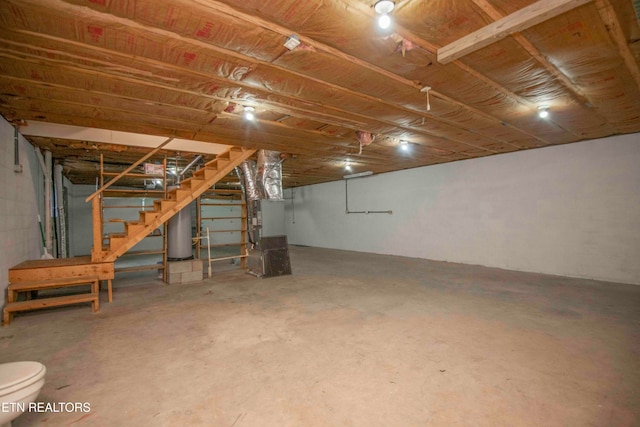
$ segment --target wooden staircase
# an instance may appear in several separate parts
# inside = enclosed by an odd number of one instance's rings
[[[103,242],[99,201],[97,196],[99,191],[92,195],[93,220],[94,224],[93,248],[91,258],[92,262],[113,262],[136,244],[210,188],[242,162],[254,154],[256,150],[237,147],[231,147],[230,149],[222,153],[199,169],[194,172],[192,177],[181,182],[179,187],[168,191],[166,199],[154,200],[154,210],[140,211],[139,221],[126,221],[124,233],[109,233],[108,245],[104,247]]]

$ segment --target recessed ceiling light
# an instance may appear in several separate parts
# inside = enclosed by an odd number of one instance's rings
[[[377,13],[381,15],[378,19],[378,24],[380,28],[385,29],[389,27],[391,23],[391,19],[388,14],[393,10],[395,6],[395,2],[388,0],[380,0],[374,5],[374,9]]]
[[[395,7],[395,2],[390,0],[379,0],[374,6],[374,10],[379,14],[387,14],[391,12]]]
[[[254,110],[255,110],[254,107],[246,106],[248,107],[244,107],[244,118],[247,120],[252,121],[255,119]]]
[[[408,151],[409,149],[409,145],[408,141],[404,140],[400,140],[400,148],[404,151]]]
[[[380,28],[385,29],[389,28],[389,27],[391,23],[391,19],[388,15],[384,14],[385,15],[381,15],[378,19],[378,24]]]
[[[542,105],[538,107],[539,112],[538,114],[540,118],[547,118],[549,115],[548,106],[546,105]]]

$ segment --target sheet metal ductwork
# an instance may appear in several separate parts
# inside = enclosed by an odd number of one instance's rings
[[[280,152],[276,151],[260,150],[258,153],[257,172],[256,179],[263,199],[276,200],[284,200],[282,186],[282,161],[280,158]]]
[[[242,162],[236,170],[241,181],[245,195],[247,201],[254,200],[258,200],[261,198],[256,183],[256,165],[255,161],[251,160],[247,160]]]

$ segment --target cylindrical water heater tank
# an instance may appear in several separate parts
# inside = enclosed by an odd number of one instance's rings
[[[168,223],[167,230],[167,259],[170,261],[188,260],[193,258],[192,243],[191,205],[188,205],[171,218]]]

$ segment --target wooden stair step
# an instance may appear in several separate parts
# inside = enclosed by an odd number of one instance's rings
[[[155,211],[139,211],[139,214],[140,222],[146,225],[153,221],[160,213],[161,212]]]
[[[179,188],[175,188],[171,190],[168,191],[167,196],[168,199],[174,201],[178,201],[187,197],[191,197],[192,193],[191,189],[185,187],[184,189],[182,186]]]
[[[218,168],[214,165],[210,164],[208,164],[204,166],[204,167],[197,170],[193,173],[194,178],[195,177],[199,177],[203,176],[205,180],[214,175],[218,172]]]
[[[49,279],[45,281],[30,281],[11,283],[7,286],[9,291],[20,292],[35,290],[53,289],[62,287],[96,283],[100,279],[95,276],[80,276],[77,277],[53,279]]]
[[[88,302],[92,302],[92,311],[96,313],[99,309],[99,295],[96,291],[92,293],[87,293],[70,295],[55,297],[42,298],[24,301],[7,303],[3,310],[3,322],[5,326],[10,324],[13,312],[34,310],[57,306],[69,305]]]
[[[10,312],[23,311],[38,309],[49,307],[88,302],[99,301],[99,293],[80,293],[82,294],[77,294],[54,297],[50,297],[14,302],[6,304],[5,309]],[[98,311],[97,309],[92,311]]]
[[[167,209],[169,209],[174,206],[177,202],[177,200],[172,200],[162,199],[160,200],[154,200],[154,211],[144,211],[147,212],[153,212],[158,213]]]
[[[145,226],[146,225],[142,222],[136,221],[125,221],[125,233],[128,234],[136,230]]]
[[[181,183],[181,187],[184,186],[186,190],[187,189],[192,190],[197,188],[201,185],[205,183],[205,181],[203,178],[193,177],[182,181]]]
[[[121,243],[127,239],[127,234],[123,233],[109,233],[109,246],[110,250],[115,248],[119,246]]]

